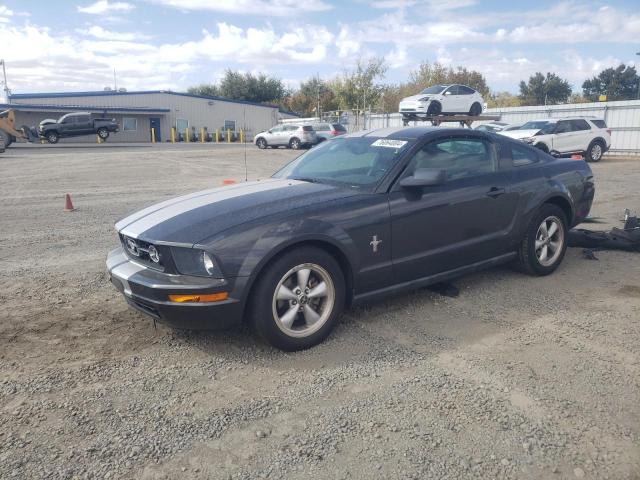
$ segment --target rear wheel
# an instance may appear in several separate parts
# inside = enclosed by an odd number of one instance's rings
[[[4,146],[4,148],[8,148],[13,142],[13,138],[12,135],[0,130],[0,147]]]
[[[604,152],[604,146],[602,142],[596,140],[591,143],[588,148],[586,152],[586,157],[587,161],[592,162],[597,162],[601,160]]]
[[[289,143],[289,147],[294,150],[297,150],[301,148],[301,142],[297,137],[296,139],[295,137],[291,139]]]
[[[563,210],[554,204],[544,204],[532,220],[529,226],[525,237],[518,251],[518,265],[522,271],[531,275],[540,276],[547,275],[555,271],[562,261],[566,251],[566,238],[567,222]]]
[[[482,112],[482,106],[479,104],[481,103],[475,102],[471,107],[469,111],[469,115],[472,116],[479,116]]]
[[[266,149],[268,145],[265,139],[261,137],[257,139],[256,144],[260,149]]]
[[[46,135],[46,140],[47,138],[48,143],[52,144],[56,144],[58,142],[59,138],[59,136],[57,132],[53,131],[52,132],[48,132]]]
[[[325,251],[314,247],[302,247],[276,258],[263,272],[259,278],[250,300],[250,319],[254,328],[264,339],[277,348],[288,351],[294,351],[309,348],[323,341],[334,327],[343,308],[345,299],[345,283],[341,268],[333,257]]]

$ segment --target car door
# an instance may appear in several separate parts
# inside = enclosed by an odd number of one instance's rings
[[[591,127],[587,121],[583,119],[574,119],[570,121],[574,134],[571,138],[571,151],[575,152],[580,151],[586,151],[592,138]]]
[[[508,252],[506,243],[501,240],[509,235],[517,207],[517,196],[509,191],[506,176],[499,169],[498,155],[499,151],[498,144],[480,134],[462,133],[453,135],[447,135],[428,142],[420,148],[409,162],[399,179],[410,176],[419,168],[441,169],[446,171],[446,179],[443,184],[425,187],[407,188],[400,186],[399,181],[390,189],[389,200],[393,244],[392,253],[395,282],[406,282],[428,277],[499,256]]]
[[[552,139],[552,144],[553,150],[562,153],[574,151],[572,146],[575,144],[577,132],[573,128],[570,120],[559,120],[556,125]]]
[[[93,123],[89,114],[85,114],[75,116],[75,125],[74,132],[77,134],[89,134],[93,133]]]
[[[269,145],[278,145],[277,141],[278,139],[278,133],[281,132],[281,131],[283,127],[279,125],[272,128],[266,132],[265,132],[264,136],[266,140]]]
[[[74,115],[69,115],[61,118],[58,129],[58,133],[62,136],[69,136],[75,134],[75,121],[76,119]]]
[[[464,101],[461,97],[464,95],[460,95],[459,89],[458,85],[452,85],[446,89],[444,93],[445,99],[445,103],[443,106],[443,113],[461,113]]]

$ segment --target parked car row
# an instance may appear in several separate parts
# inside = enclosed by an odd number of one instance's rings
[[[296,150],[302,148],[307,148],[340,135],[348,133],[345,127],[338,123],[317,122],[315,123],[292,123],[277,125],[266,131],[258,133],[254,138],[254,144],[262,149],[271,148],[277,148],[282,146]]]
[[[511,125],[504,122],[492,122],[480,125],[475,129],[501,134],[524,142],[554,156],[567,156],[573,154],[583,154],[587,161],[596,162],[600,160],[605,152],[611,147],[611,131],[604,120],[587,117],[568,117],[566,118],[548,118],[531,120],[523,124]]]

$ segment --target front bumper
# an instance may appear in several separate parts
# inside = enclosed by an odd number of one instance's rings
[[[428,100],[424,102],[401,102],[399,106],[399,111],[403,116],[408,117],[423,117],[427,115],[428,108],[430,103]]]
[[[183,275],[166,274],[149,268],[132,261],[126,255],[121,246],[108,253],[106,264],[110,280],[133,308],[170,327],[189,329],[224,329],[239,324],[242,319],[242,303],[226,280]],[[223,301],[207,303],[176,303],[168,300],[168,294],[203,294],[229,291],[229,298]]]

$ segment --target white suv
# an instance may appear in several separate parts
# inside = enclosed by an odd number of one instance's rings
[[[570,118],[552,119],[551,118],[529,121],[522,125],[519,130],[509,131],[498,133],[512,138],[519,139],[527,143],[555,156],[563,156],[576,153],[583,154],[587,161],[598,162],[611,145],[611,130],[607,128],[605,120],[583,117],[574,117]]]
[[[427,117],[445,114],[462,114],[474,116],[479,116],[482,112],[484,103],[481,94],[468,86],[455,84],[453,85],[436,85],[425,89],[418,94],[410,97],[404,98],[399,105],[399,110],[403,118],[403,122],[405,125],[412,120],[423,120]]]

